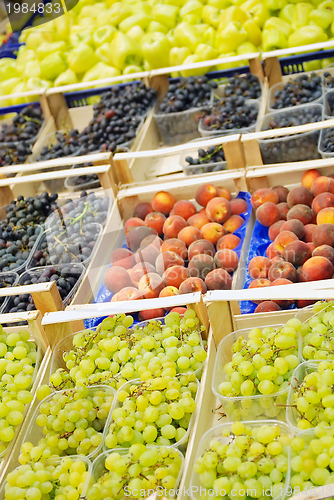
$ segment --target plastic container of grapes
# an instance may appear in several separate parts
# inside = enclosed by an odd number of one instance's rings
[[[92,477],[95,485],[98,480],[107,470],[105,467],[105,462],[108,456],[113,453],[117,453],[122,456],[126,455],[129,451],[129,448],[115,448],[104,452],[100,454],[100,456],[95,459],[92,466]],[[180,468],[177,480],[173,489],[176,492],[181,480],[183,472],[184,466],[184,457],[182,453],[178,450],[177,451],[182,461],[182,464]],[[173,447],[164,446],[160,446],[159,449],[170,449]],[[126,494],[123,498],[127,498]],[[153,489],[148,491],[153,492]]]
[[[33,146],[38,139],[41,134],[46,123],[46,121],[44,118],[41,122],[41,126],[40,126],[39,130],[35,136],[29,139],[18,141],[10,141],[17,145],[19,144],[23,142],[24,142]],[[7,142],[0,142],[0,147],[3,147],[7,145],[9,143]],[[3,119],[0,123],[0,127],[4,121]]]
[[[269,89],[267,105],[268,112],[274,112],[279,110],[272,107],[275,101],[275,94],[278,90],[282,90],[287,83],[296,79],[298,75],[289,75],[292,77],[288,80],[286,79],[283,81],[279,82],[273,86]],[[302,73],[306,75],[316,74],[321,77],[322,82],[321,87],[321,96],[314,100],[306,104],[323,103],[324,92],[323,87],[324,87],[323,82],[323,70],[318,71],[314,71],[306,72]],[[294,108],[290,106],[282,109]]]
[[[53,399],[56,394],[67,393],[74,390],[74,389],[65,389],[60,391],[56,391],[52,393],[41,401],[36,408],[23,438],[22,443],[26,442],[30,442],[36,447],[39,441],[39,440],[44,438],[43,428],[36,423],[36,419],[40,413],[40,409],[41,405]],[[108,416],[104,425],[106,427],[108,420],[110,415],[114,409],[116,400],[116,391],[109,386],[105,385],[93,385],[88,388],[91,395],[94,391],[101,390],[107,395],[112,395],[114,399]],[[86,457],[87,459],[92,460],[100,453],[103,445],[103,437],[100,444],[92,453],[91,451]],[[69,455],[73,457],[81,458],[83,455]],[[104,429],[103,428],[102,437],[104,433]],[[63,454],[66,456],[66,453]]]
[[[152,322],[159,321],[164,325],[165,317],[161,317],[159,318],[155,318],[152,320],[148,320],[140,322],[133,326],[132,329],[133,330],[139,329],[144,327],[148,324]],[[203,362],[200,367],[196,370],[192,372],[195,374],[197,379],[200,380],[202,372],[203,366]],[[204,349],[203,340],[200,332],[197,328],[197,333],[199,334],[200,340],[200,346],[203,350]]]
[[[186,176],[200,174],[205,173],[222,171],[227,170],[227,162],[225,161],[218,162],[204,163],[197,165],[191,165],[187,163],[186,158],[189,156],[193,157],[198,158],[198,148],[190,148],[185,152],[181,153],[179,157],[179,164],[182,168],[183,171]],[[191,142],[195,143],[202,140],[201,138]]]
[[[259,113],[258,112],[257,118],[254,124],[249,127],[240,128],[226,129],[210,129],[206,127],[203,122],[203,118],[199,121],[198,128],[199,134],[203,137],[224,136],[234,134],[238,134],[254,132],[257,126]],[[259,112],[260,104],[259,100],[246,100],[244,104],[255,109]]]
[[[160,104],[158,101],[154,108],[153,116],[160,134],[163,143],[170,146],[182,144],[190,141],[201,136],[198,131],[198,124],[199,118],[205,106],[190,109],[183,111],[171,113],[158,113]]]
[[[291,162],[312,160],[321,158],[318,146],[320,131],[312,131],[294,135],[269,139],[258,140],[264,164]],[[290,119],[301,114],[310,113],[315,113],[319,118],[319,123],[323,118],[323,108],[322,104],[306,104],[303,105],[276,111],[268,114],[263,117],[260,123],[260,130],[262,131],[271,129],[269,126],[274,119]]]
[[[218,87],[213,89],[212,88],[211,99],[211,104],[216,96],[218,98],[220,99],[226,97],[225,94],[225,89],[228,84],[230,79],[226,78],[227,79],[223,79],[218,82],[217,81]],[[263,84],[260,78],[259,79],[256,75],[252,75],[257,79],[261,89],[261,95],[257,98],[253,100],[256,100],[261,101],[263,94]],[[239,76],[246,76],[244,75],[236,75]]]
[[[14,272],[20,275],[23,271],[24,272],[28,263],[31,259],[35,252],[39,243],[40,238],[43,233],[43,226],[41,225],[35,225],[35,228],[38,228],[39,232],[36,240],[33,246],[30,251],[29,255],[25,262],[18,267],[12,270]]]
[[[219,385],[226,380],[226,375],[223,367],[232,360],[232,346],[241,335],[246,340],[248,340],[248,335],[252,328],[235,331],[225,337],[219,344],[216,357],[212,380],[212,392],[219,400],[223,407],[229,421],[244,420],[273,419],[278,418],[285,422],[285,407],[278,407],[275,405],[286,405],[289,389],[287,388],[279,392],[268,395],[238,396],[239,397],[226,397],[221,394],[219,390]],[[300,360],[301,341],[300,336],[298,339],[298,356]],[[282,327],[285,325],[267,325],[272,328]],[[247,409],[250,411],[245,415]]]
[[[79,461],[84,463],[86,467],[87,472],[88,472],[80,498],[85,498],[86,493],[92,482],[92,462],[84,456],[80,455],[81,456],[71,456],[72,461]],[[49,465],[54,466],[60,465],[61,461],[63,457],[58,458],[51,458],[44,462],[45,466]],[[5,489],[7,481],[4,481],[0,489],[0,499],[3,500],[5,499]],[[18,466],[13,472],[19,468]]]
[[[226,429],[230,431],[232,426],[233,422],[226,423],[215,426],[209,429],[202,437],[197,448],[193,464],[196,464],[197,460],[210,448],[210,442],[213,440],[217,440],[222,444],[229,444],[232,440],[222,435],[222,432]],[[264,425],[274,425],[278,427],[282,433],[289,435],[293,439],[293,435],[287,424],[277,420],[261,420],[259,421],[248,421],[243,423],[248,426],[254,428],[260,427]],[[195,472],[193,469],[190,481],[190,495],[193,500],[200,500],[203,496],[203,492],[204,488],[201,484],[200,478],[200,474]],[[285,498],[285,493],[287,488],[290,483],[290,467],[286,474],[286,478],[285,478],[283,494],[271,499],[274,500],[280,500]],[[288,460],[290,461],[291,452],[289,448],[289,452]],[[209,491],[204,497],[210,498]],[[271,500],[270,495],[267,500]]]
[[[297,427],[298,417],[298,413],[294,407],[294,395],[296,394],[297,388],[307,374],[311,373],[317,370],[318,365],[323,361],[316,361],[312,360],[301,363],[294,371],[289,390],[287,402],[286,413],[286,421],[290,428],[293,432],[297,433],[301,432],[301,429]]]
[[[171,445],[171,447],[185,452],[190,433],[193,424],[195,411],[190,418],[188,429],[182,439]],[[112,417],[112,412],[110,412],[104,431],[103,436],[103,451],[110,451],[105,444],[105,440],[109,432],[109,428],[113,420]],[[136,380],[131,380],[123,384],[119,389],[119,391],[127,391],[130,386],[135,385],[139,385],[144,382],[139,379],[134,379]],[[112,410],[122,407],[122,405],[117,398],[114,406]],[[197,386],[197,390],[195,400],[196,402],[197,400],[198,391],[199,387],[199,383],[197,379],[196,380]],[[119,447],[118,450],[123,448]],[[153,442],[151,446],[154,446]]]
[[[36,259],[34,259],[34,255],[36,251],[42,250],[42,245],[47,238],[48,234],[50,234],[52,230],[47,228],[40,236],[37,241],[33,253],[32,251],[26,265],[26,270],[30,270],[32,268],[39,267],[35,264],[37,264]],[[97,231],[97,236],[95,242],[94,248],[92,250],[91,255],[86,258],[81,264],[87,266],[100,242],[102,236],[103,228],[101,224],[97,223],[88,223],[95,226]],[[54,264],[57,265],[59,264]]]
[[[19,279],[19,275],[15,272],[7,271],[9,272],[6,272],[0,273],[0,288],[3,288],[9,286],[13,286],[17,285]],[[4,311],[6,302],[9,298],[10,297],[0,297],[0,313],[1,315]],[[11,284],[10,280],[11,281],[14,280]]]

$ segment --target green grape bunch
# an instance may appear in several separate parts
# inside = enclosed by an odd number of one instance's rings
[[[164,446],[170,446],[182,440],[186,435],[192,415],[196,408],[195,398],[198,386],[195,375],[189,372],[188,374],[172,377],[168,376],[155,378],[144,382],[137,381],[127,384],[118,391],[117,395],[120,405],[113,410],[111,424],[105,439],[105,446],[110,449],[120,447],[127,448],[136,443]]]
[[[313,314],[308,321],[304,322],[300,330],[303,337],[303,343],[302,356],[305,361],[314,360],[334,360],[334,301],[328,302],[317,302],[313,307]]]
[[[35,371],[38,361],[38,348],[35,342],[30,339],[30,333],[26,330],[22,330],[18,332],[6,333],[0,324],[0,454],[5,452],[10,442],[14,439],[15,431],[23,421],[26,405],[32,402],[33,396],[31,390],[34,379]]]
[[[50,380],[51,386],[57,390],[74,387],[79,385],[106,384],[119,389],[125,382],[139,378],[143,380],[154,376],[182,374],[189,371],[198,372],[207,356],[205,349],[201,345],[201,327],[194,311],[188,309],[183,317],[176,313],[170,313],[164,318],[164,322],[157,320],[151,320],[145,325],[138,325],[132,328],[133,318],[123,314],[107,318],[99,326],[95,331],[86,331],[77,333],[73,338],[73,349],[63,354],[67,369],[59,369],[51,375]]]
[[[284,498],[285,482],[288,475],[289,465],[289,451],[291,439],[287,432],[283,430],[277,425],[266,424],[257,426],[251,426],[241,422],[236,422],[231,425],[231,429],[224,428],[221,435],[211,441],[202,455],[198,457],[194,467],[194,472],[198,475],[200,484],[204,489],[198,497],[202,499],[208,498],[208,490],[213,490],[218,498],[227,499],[245,500],[249,498],[269,499],[274,498]]]
[[[138,443],[133,445],[124,453],[114,451],[107,455],[105,459],[104,469],[101,476],[96,479],[96,483],[89,488],[86,495],[87,500],[103,500],[107,499],[120,500],[127,497],[134,499],[145,498],[158,488],[162,489],[169,499],[168,491],[175,491],[178,485],[178,480],[182,471],[183,459],[182,454],[173,448],[163,447],[148,447],[143,444]]]
[[[39,461],[20,466],[7,475],[5,486],[5,500],[79,500],[88,479],[88,475],[87,464],[81,458],[73,459],[69,457],[65,457],[61,459],[49,460],[45,462]]]

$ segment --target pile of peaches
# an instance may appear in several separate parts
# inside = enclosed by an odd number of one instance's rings
[[[333,278],[334,270],[334,175],[324,176],[316,169],[311,169],[304,173],[301,180],[302,185],[294,188],[290,192],[285,186],[278,186],[271,188],[262,188],[253,193],[251,199],[252,205],[256,212],[257,221],[264,226],[268,227],[268,246],[266,250],[266,256],[256,256],[251,259],[248,266],[249,277],[253,280],[248,288],[276,286],[298,282],[306,282]],[[291,306],[293,302],[286,300],[268,301],[261,302],[254,312],[264,312],[285,309]],[[313,302],[303,301],[296,301],[297,307],[303,307]]]
[[[197,188],[195,195],[197,205],[188,200],[177,200],[171,193],[164,191],[157,192],[151,202],[140,202],[134,209],[133,217],[125,222],[126,244],[127,248],[118,248],[111,253],[111,267],[105,272],[104,285],[113,294],[112,301],[158,298],[199,291],[204,292],[215,289],[226,290],[231,289],[233,271],[237,268],[239,261],[238,255],[235,250],[241,243],[241,239],[233,233],[246,223],[245,219],[249,218],[247,200],[240,198],[232,199],[230,191],[224,187],[216,187],[210,183]],[[165,310],[155,310],[153,317],[162,316]]]

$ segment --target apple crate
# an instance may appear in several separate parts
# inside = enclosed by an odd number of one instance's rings
[[[22,441],[27,425],[31,418],[36,399],[35,395],[37,388],[41,385],[43,378],[43,374],[46,367],[50,362],[51,352],[47,338],[41,323],[42,315],[39,310],[13,314],[0,314],[0,324],[5,325],[4,329],[6,333],[14,333],[19,332],[24,329],[30,333],[31,339],[36,341],[37,347],[37,359],[32,388],[30,389],[34,397],[33,401],[25,407],[24,418],[23,422],[17,427],[14,438],[10,443],[6,451],[1,455],[0,470],[0,481],[2,485],[4,480],[8,472],[15,468],[20,452]],[[19,323],[24,326],[16,326]],[[0,290],[1,294],[3,294],[3,290]]]
[[[177,200],[186,199],[193,200],[197,188],[207,182],[207,176],[201,175],[187,178],[183,181],[161,181],[158,186],[154,181],[146,184],[139,184],[120,190],[117,198],[117,202],[114,206],[97,251],[87,270],[87,274],[83,280],[72,303],[74,305],[91,303],[95,301],[104,302],[111,300],[111,294],[103,285],[104,275],[110,264],[110,255],[112,251],[123,246],[125,240],[124,221],[132,217],[134,207],[140,202],[151,202],[154,195],[158,190],[168,191],[175,196]],[[213,185],[227,187],[235,195],[246,190],[243,169],[215,174],[210,177],[210,181]],[[251,214],[246,227],[242,226],[243,234],[241,235],[242,241],[236,249],[239,254],[239,268],[243,268],[246,250],[253,226],[253,217]],[[158,303],[157,308],[163,307],[163,303],[157,299],[152,299]],[[232,288],[236,283],[238,274],[234,273]],[[140,302],[145,304],[147,299]]]

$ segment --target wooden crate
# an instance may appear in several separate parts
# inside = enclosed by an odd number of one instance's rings
[[[5,455],[0,463],[0,484],[3,485],[4,480],[8,473],[14,468],[11,464],[17,463],[23,438],[26,431],[27,426],[30,422],[34,410],[36,399],[35,395],[37,389],[42,383],[44,372],[50,361],[51,351],[47,338],[41,323],[42,315],[39,311],[30,311],[30,312],[11,314],[4,314],[0,315],[0,324],[4,324],[8,325],[4,329],[6,333],[18,332],[26,328],[37,341],[41,351],[42,359],[31,391],[34,396],[33,402],[25,407],[24,419],[17,431],[13,440],[10,444]],[[19,322],[27,322],[27,326],[11,326],[11,324]],[[0,289],[1,295],[4,289]]]
[[[120,189],[117,199],[105,228],[101,243],[87,270],[86,274],[72,302],[73,305],[93,303],[103,281],[104,275],[110,264],[110,255],[113,250],[122,246],[125,239],[124,222],[132,216],[134,207],[140,202],[151,202],[154,195],[159,189],[171,192],[177,200],[186,199],[193,200],[197,188],[208,181],[206,175],[199,176],[191,176],[185,180],[161,181],[158,186],[154,180],[146,184],[138,184]],[[235,170],[215,174],[210,177],[210,182],[216,186],[225,186],[234,194],[240,191],[247,191],[243,170]],[[253,228],[254,219],[252,215],[249,220],[244,243],[240,258],[239,267],[244,267],[244,260]],[[163,307],[160,299],[154,299],[156,303],[155,308]],[[143,299],[141,303],[146,303],[148,299]],[[238,275],[235,273],[234,281]]]

